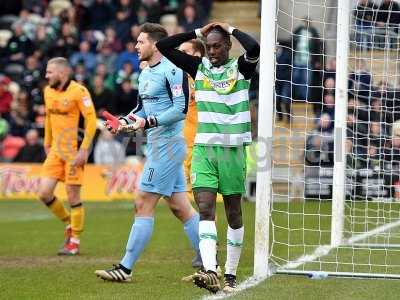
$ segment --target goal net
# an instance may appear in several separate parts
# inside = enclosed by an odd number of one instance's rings
[[[400,11],[396,13],[397,6],[384,7],[379,4],[369,5],[368,1],[330,0],[277,0],[274,45],[268,47],[275,50],[273,88],[275,97],[263,99],[264,92],[260,89],[260,109],[259,122],[266,122],[262,112],[262,102],[274,103],[272,122],[272,149],[271,172],[260,170],[257,179],[257,202],[267,200],[267,207],[257,204],[257,209],[262,208],[269,216],[268,220],[258,212],[258,224],[269,224],[267,254],[268,271],[279,273],[309,274],[315,271],[323,271],[333,275],[395,278],[400,277],[400,144],[399,28]],[[265,177],[271,185],[270,193],[263,188]],[[268,60],[268,54],[262,53],[261,65]],[[261,66],[260,83],[264,78],[266,69]],[[256,248],[262,246],[256,230]],[[263,124],[259,124],[259,136],[263,134]],[[255,269],[257,274],[257,265],[264,262],[256,258]]]

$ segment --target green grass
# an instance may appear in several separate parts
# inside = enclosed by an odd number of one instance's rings
[[[63,225],[54,218],[41,203],[30,201],[1,201],[0,206],[0,299],[199,299],[207,293],[181,281],[181,277],[194,271],[190,265],[193,253],[183,232],[182,226],[171,214],[166,206],[161,203],[157,208],[154,234],[150,243],[135,267],[133,282],[128,284],[105,283],[94,276],[94,269],[110,267],[114,263],[118,263],[122,255],[133,218],[132,211],[133,205],[128,202],[94,203],[85,203],[87,214],[86,229],[82,237],[81,256],[63,258],[55,255],[63,240]],[[231,299],[392,299],[398,299],[400,292],[399,281],[343,279],[330,278],[318,281],[301,276],[290,276],[276,275],[256,287],[241,293]],[[325,231],[329,231],[330,218],[323,216],[316,220],[311,214],[317,210],[328,213],[328,204],[310,203],[306,205],[299,203],[288,206],[284,204],[274,205],[274,209],[282,210],[273,214],[274,225],[289,225],[291,229],[300,229],[291,232],[290,243],[306,242],[311,245],[321,240],[325,242]],[[246,232],[245,245],[240,263],[239,282],[252,274],[254,227],[254,205],[246,202],[243,209]],[[225,262],[225,232],[226,224],[222,204],[218,204],[218,225],[220,244],[220,261]],[[310,214],[310,218],[301,218],[295,214],[285,218],[284,211],[303,212],[304,210]],[[288,250],[277,247],[273,249],[276,257],[286,258]],[[284,241],[288,235],[288,231],[275,231],[275,238]],[[290,256],[303,254],[304,248],[292,247]],[[311,230],[321,226],[324,233],[320,236],[315,236]],[[343,259],[349,254],[345,252]],[[308,227],[309,231],[301,230]]]

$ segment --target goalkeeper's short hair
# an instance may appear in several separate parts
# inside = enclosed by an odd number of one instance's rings
[[[157,42],[164,38],[165,38],[169,35],[168,34],[165,28],[159,24],[153,23],[151,23],[147,22],[149,23],[145,23],[140,27],[140,31],[143,33],[147,33],[150,39],[151,39],[155,42]]]

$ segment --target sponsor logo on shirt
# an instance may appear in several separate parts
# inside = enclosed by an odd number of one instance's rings
[[[49,109],[49,113],[51,114],[62,115],[68,115],[68,112],[67,111],[63,111],[59,109]]]
[[[152,102],[157,102],[159,99],[159,97],[147,95],[145,94],[143,95],[142,95],[139,97],[143,100],[141,101]]]
[[[181,84],[176,84],[172,86],[172,93],[174,97],[177,97],[183,95],[183,91],[182,86]]]

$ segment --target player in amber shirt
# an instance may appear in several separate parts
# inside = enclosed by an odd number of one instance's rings
[[[197,126],[197,112],[195,100],[194,81],[191,77],[188,77],[190,90],[190,97],[189,101],[188,110],[184,123],[184,127],[183,131],[186,142],[187,148],[187,152],[186,157],[184,163],[186,182],[188,194],[189,199],[194,200],[190,181],[192,153]],[[184,43],[178,48],[183,52],[190,55],[201,57],[205,56],[205,51],[204,46],[200,40],[191,40]]]
[[[39,198],[56,216],[66,224],[64,246],[59,250],[58,255],[74,255],[79,254],[80,234],[83,230],[84,218],[84,211],[80,197],[80,193],[83,176],[83,169],[88,157],[88,151],[96,130],[96,113],[89,92],[85,87],[70,79],[71,69],[67,60],[61,56],[48,60],[46,71],[48,83],[44,90],[44,98],[46,110],[45,131],[44,145],[47,156],[42,168],[42,177],[39,190]],[[53,195],[58,181],[65,182],[66,191],[71,210],[70,212],[66,209],[61,201]],[[84,118],[85,124],[84,137],[78,151],[78,126],[80,115]]]

